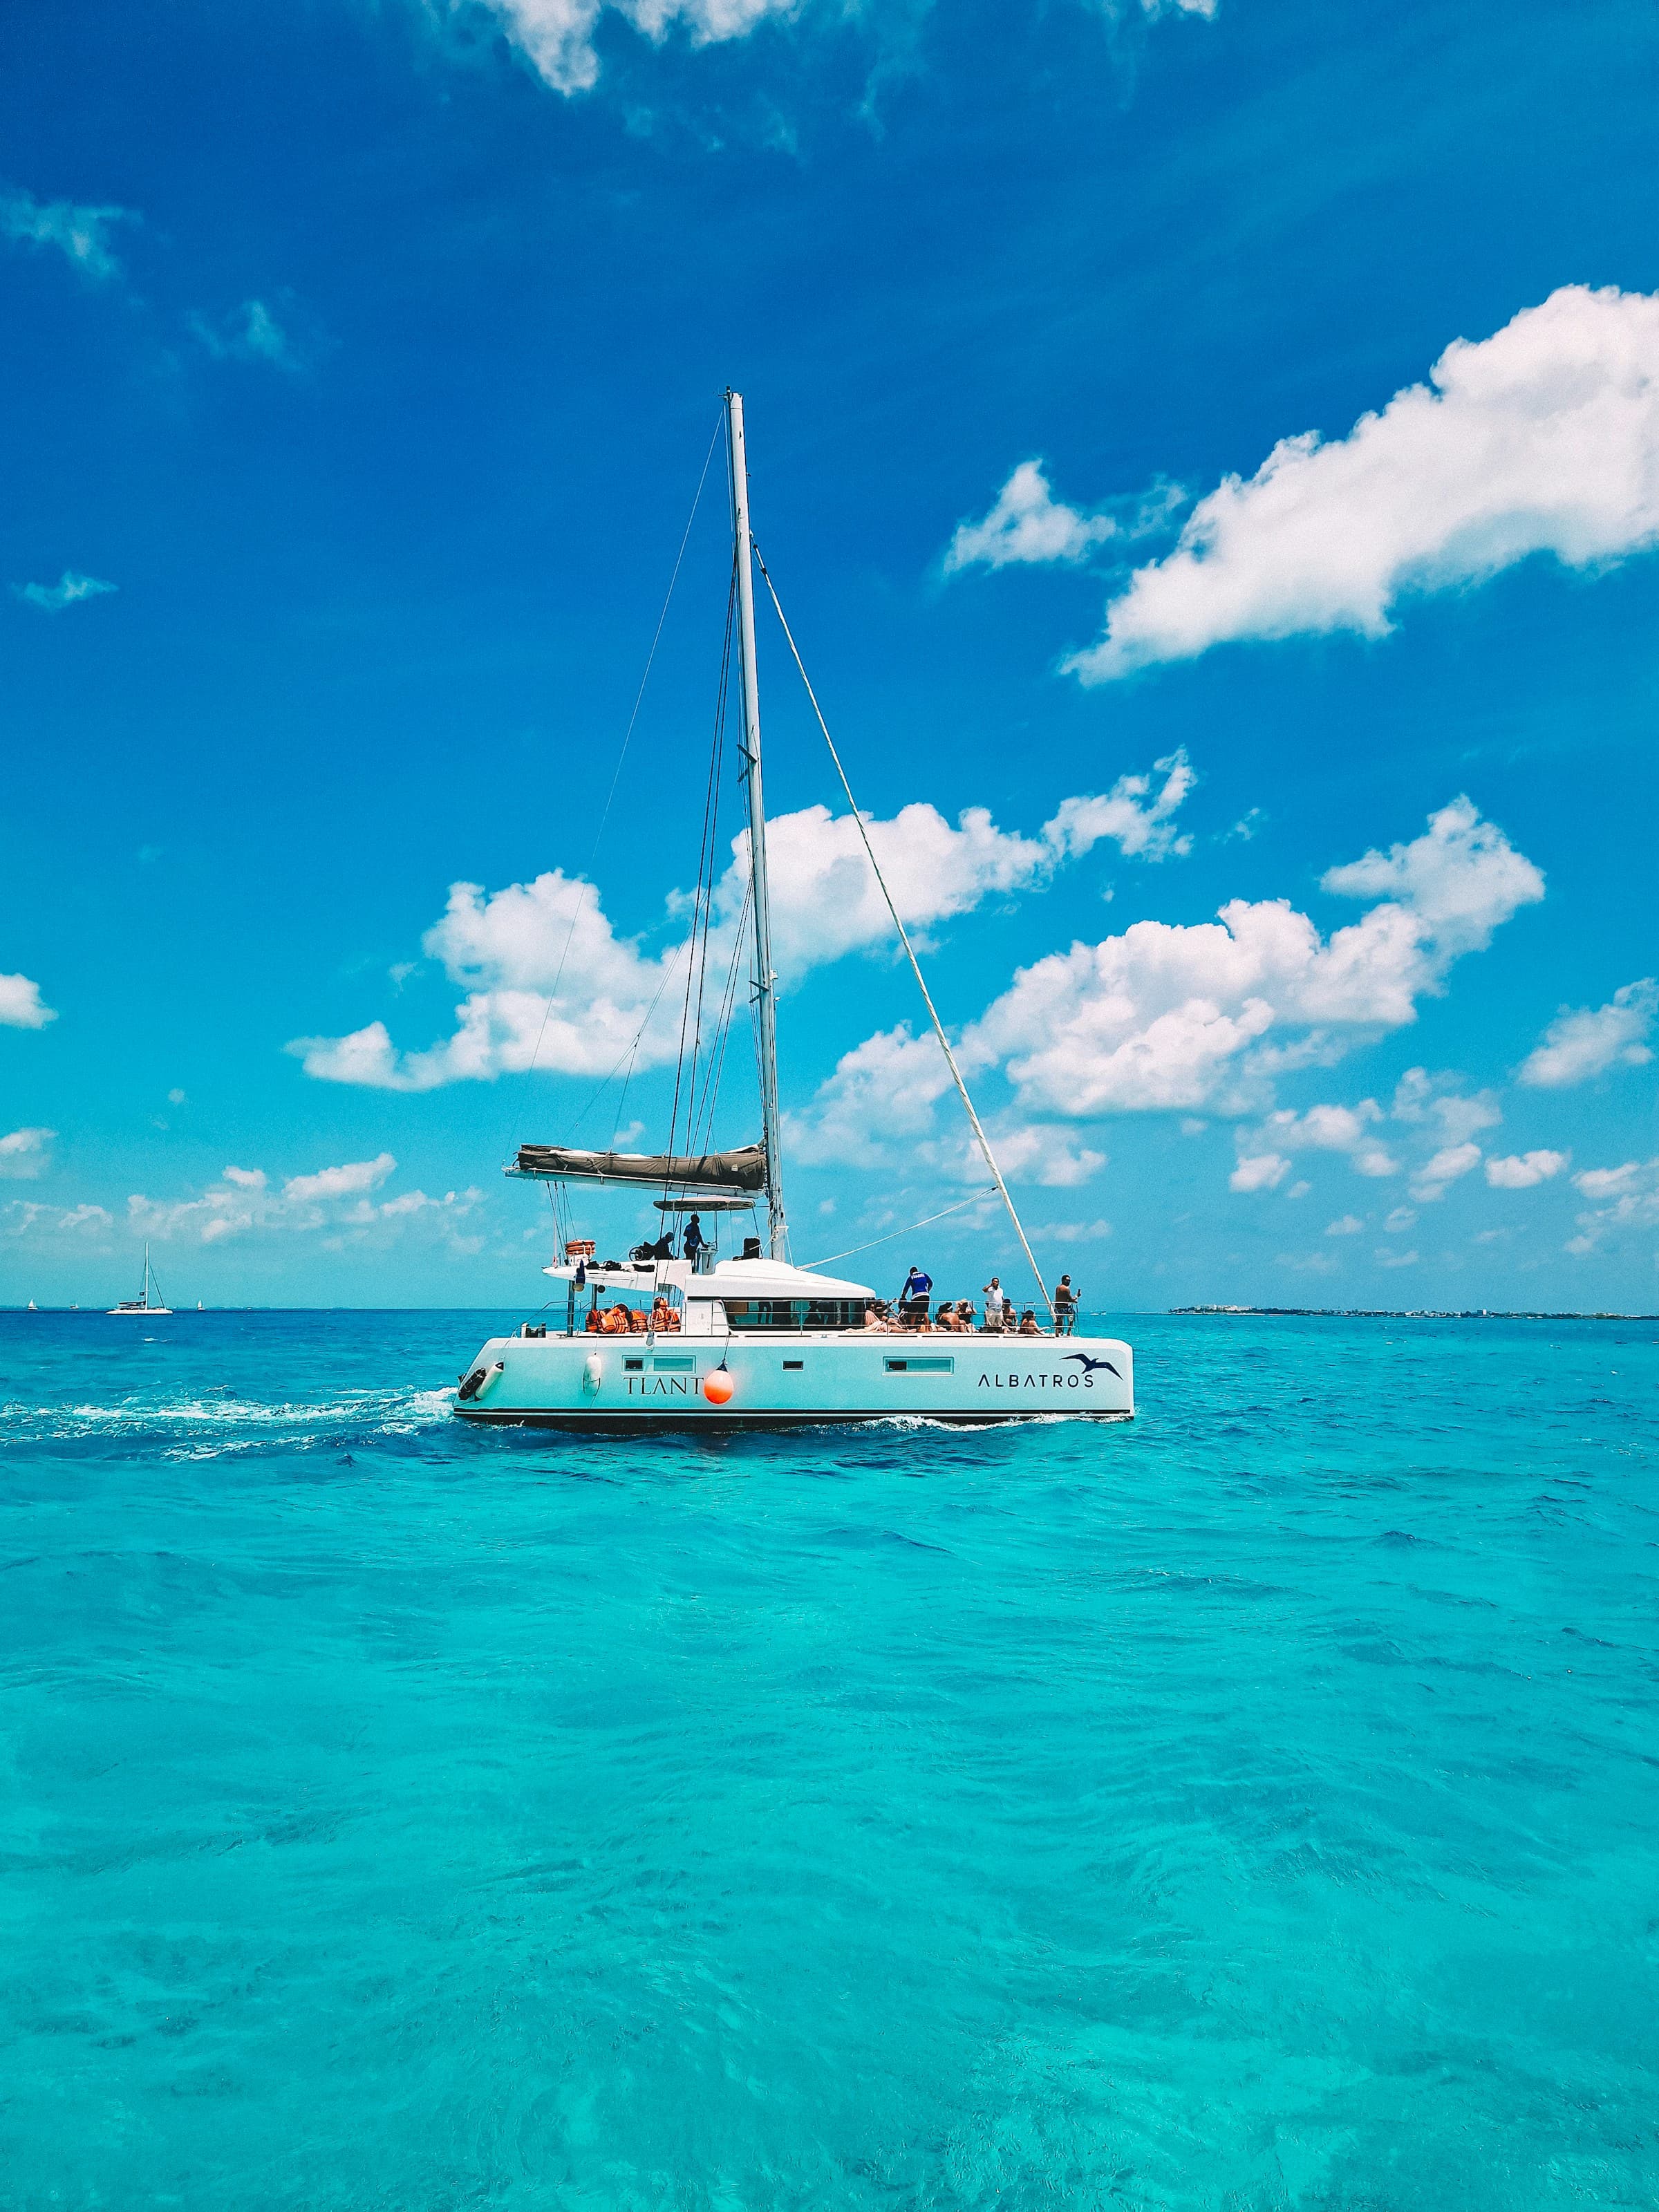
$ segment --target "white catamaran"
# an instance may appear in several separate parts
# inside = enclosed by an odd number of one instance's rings
[[[143,1278],[140,1298],[136,1301],[120,1301],[115,1308],[106,1310],[111,1316],[170,1316],[173,1310],[166,1305],[158,1284],[155,1282],[149,1261],[149,1244],[146,1242]],[[151,1297],[152,1285],[155,1291],[155,1302]]]
[[[1075,1316],[1051,1301],[866,835],[864,844],[994,1188],[1006,1206],[1053,1328],[1038,1334],[870,1325],[880,1305],[870,1286],[789,1262],[781,1180],[775,1026],[755,642],[753,571],[759,565],[803,681],[806,673],[750,529],[742,397],[728,391],[725,406],[734,550],[732,605],[740,682],[741,756],[750,830],[751,981],[763,1130],[761,1142],[731,1152],[672,1152],[658,1157],[522,1144],[507,1175],[549,1183],[558,1198],[584,1185],[654,1192],[660,1235],[638,1245],[627,1262],[595,1263],[592,1241],[570,1235],[544,1273],[565,1289],[541,1321],[486,1341],[461,1379],[455,1411],[468,1422],[616,1431],[833,1424],[914,1415],[950,1424],[988,1424],[1045,1414],[1119,1419],[1133,1413],[1132,1352],[1122,1340],[1063,1333]],[[745,1237],[741,1257],[720,1259],[702,1222],[764,1207],[766,1237]],[[809,681],[806,690],[860,831],[864,825]],[[672,1228],[697,1223],[675,1256]],[[702,1092],[711,1112],[719,1070]]]

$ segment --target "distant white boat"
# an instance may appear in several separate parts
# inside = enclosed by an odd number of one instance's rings
[[[34,1312],[39,1310],[36,1302],[31,1298],[27,1304],[26,1311]]]
[[[106,1310],[108,1316],[169,1316],[173,1310],[164,1304],[158,1283],[155,1283],[149,1261],[149,1245],[146,1243],[143,1285],[139,1301],[120,1301],[116,1308]],[[153,1285],[156,1294],[154,1302],[150,1297]]]
[[[204,1302],[198,1299],[196,1310],[199,1312],[205,1311]]]

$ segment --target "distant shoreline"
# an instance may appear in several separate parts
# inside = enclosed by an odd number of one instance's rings
[[[1290,1317],[1408,1319],[1482,1319],[1500,1320],[1659,1322],[1659,1315],[1608,1311],[1549,1311],[1532,1310],[1449,1310],[1430,1309],[1390,1310],[1286,1308],[1239,1305],[1193,1305],[1166,1310],[1170,1316],[1246,1316],[1263,1317]]]

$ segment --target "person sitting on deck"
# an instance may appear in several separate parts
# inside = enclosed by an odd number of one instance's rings
[[[659,1294],[653,1301],[650,1321],[651,1330],[659,1334],[676,1333],[680,1328],[679,1316],[664,1297]]]
[[[1023,1336],[1035,1336],[1042,1334],[1036,1320],[1033,1310],[1026,1309],[1023,1313],[1018,1326],[1018,1334]]]
[[[883,1303],[879,1301],[873,1301],[866,1305],[860,1326],[866,1331],[884,1331],[887,1327]]]
[[[954,1332],[957,1325],[954,1304],[947,1299],[939,1302],[934,1318],[934,1328],[939,1330]]]
[[[976,1328],[975,1314],[971,1301],[965,1298],[957,1302],[956,1327],[963,1333],[972,1333]]]

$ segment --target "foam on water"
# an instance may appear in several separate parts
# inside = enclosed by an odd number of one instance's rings
[[[1636,1325],[1115,1320],[1137,1347],[1139,1420],[963,1431],[914,1419],[782,1436],[594,1440],[463,1427],[450,1418],[454,1375],[506,1316],[179,1316],[147,1342],[97,1316],[0,1316],[0,1657],[5,1668],[0,2206],[448,2212],[450,2208],[1123,2207],[1176,2212],[1552,2212],[1656,2203],[1655,1774],[1659,1774],[1659,1328]]]

